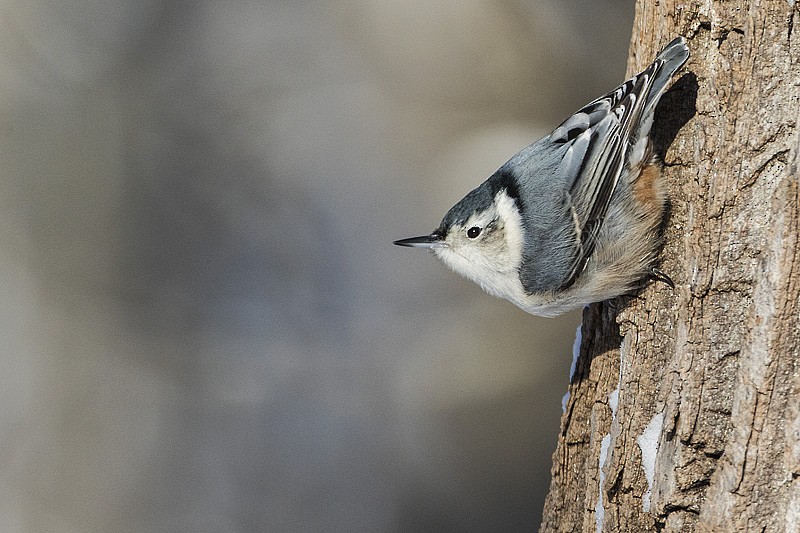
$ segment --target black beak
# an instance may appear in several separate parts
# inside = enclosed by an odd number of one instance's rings
[[[433,232],[431,235],[416,237],[394,241],[395,246],[396,245],[408,247],[429,248],[437,248],[445,246],[443,236],[437,232]]]

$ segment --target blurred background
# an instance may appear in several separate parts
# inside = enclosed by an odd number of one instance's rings
[[[538,528],[568,377],[578,312],[553,321],[530,316],[450,272],[427,253],[391,246],[392,240],[430,232],[454,203],[521,148],[545,134],[573,111],[623,80],[634,0],[359,0],[240,2],[10,0],[0,6],[0,344],[2,354],[0,434],[0,530],[5,532],[206,531],[520,531]]]

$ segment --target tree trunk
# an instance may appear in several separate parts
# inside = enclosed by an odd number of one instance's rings
[[[798,13],[794,0],[709,1],[638,1],[628,73],[642,70],[674,35],[686,35],[692,55],[671,92],[662,101],[654,129],[666,163],[664,174],[672,202],[661,266],[676,283],[674,291],[664,284],[650,283],[635,296],[590,306],[584,313],[582,344],[554,458],[551,489],[545,505],[542,531],[800,531],[800,283],[798,161],[800,142],[800,39],[793,27]]]

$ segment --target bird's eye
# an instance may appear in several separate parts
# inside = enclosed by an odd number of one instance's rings
[[[467,230],[467,234],[468,238],[473,239],[477,238],[480,234],[481,232],[481,228],[476,226],[475,226],[473,227],[472,227]]]

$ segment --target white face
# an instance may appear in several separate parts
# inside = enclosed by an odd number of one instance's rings
[[[506,194],[505,190],[501,190],[495,197],[493,203],[487,210],[474,214],[462,225],[455,225],[449,228],[442,247],[434,247],[434,252],[445,264],[458,273],[476,282],[487,292],[513,301],[518,298],[522,289],[518,274],[522,259],[523,237],[522,221],[513,199]]]

